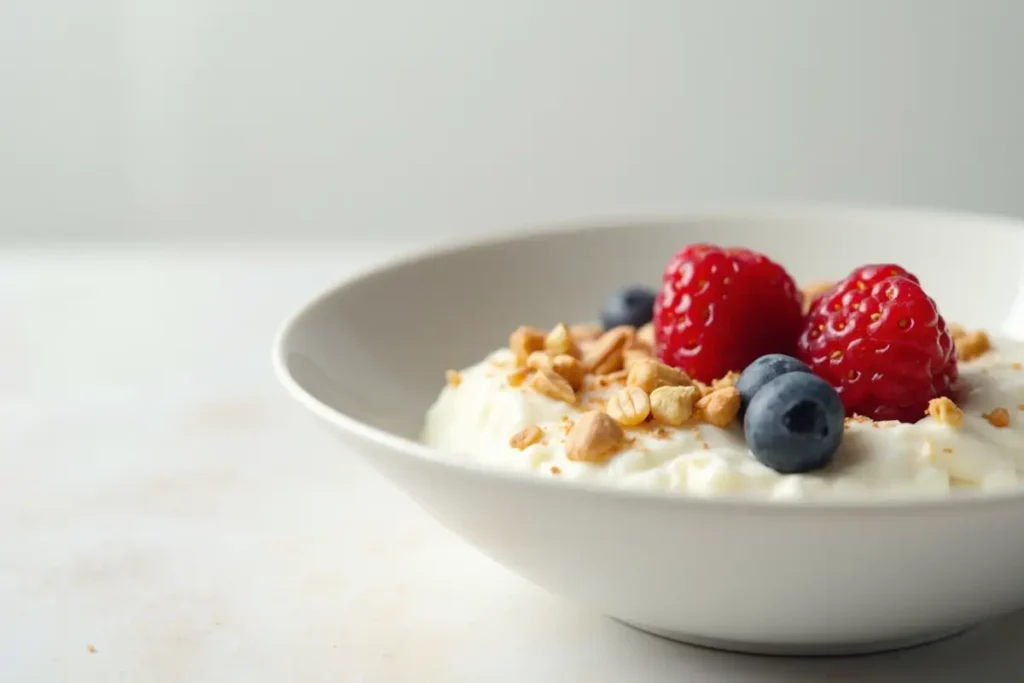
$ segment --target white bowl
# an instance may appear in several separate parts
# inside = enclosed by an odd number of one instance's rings
[[[425,411],[441,388],[445,369],[469,365],[503,343],[516,325],[592,320],[603,296],[623,283],[655,283],[670,254],[684,243],[703,241],[751,247],[776,257],[800,282],[832,278],[868,262],[899,262],[917,274],[950,320],[995,329],[1012,320],[1024,243],[1022,224],[1010,219],[918,211],[834,209],[806,207],[685,216],[671,220],[619,222],[516,235],[421,256],[380,268],[328,290],[285,323],[274,348],[276,371],[289,393],[444,525],[499,562],[542,587],[642,629],[674,639],[734,650],[767,653],[833,654],[876,651],[925,642],[1024,606],[1024,495],[964,495],[936,502],[808,503],[689,498],[678,494],[614,489],[483,468],[465,459],[448,457],[416,442]]]

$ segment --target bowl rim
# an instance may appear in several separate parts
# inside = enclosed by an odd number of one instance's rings
[[[396,270],[444,257],[547,236],[563,236],[619,229],[626,225],[660,226],[704,220],[819,220],[825,222],[850,219],[899,220],[988,223],[994,227],[1018,230],[1024,229],[1024,220],[1004,215],[896,205],[880,205],[789,202],[701,209],[668,214],[611,216],[536,223],[441,245],[426,246],[355,270],[329,285],[282,320],[273,339],[272,362],[275,375],[289,395],[313,414],[329,424],[360,439],[436,466],[483,478],[497,479],[512,485],[553,487],[571,494],[694,508],[708,512],[736,512],[750,514],[789,513],[811,511],[826,513],[919,513],[931,511],[1014,505],[1024,502],[1024,488],[997,492],[959,491],[947,497],[923,498],[775,500],[728,494],[705,497],[663,490],[611,486],[607,484],[538,476],[529,472],[501,468],[444,456],[441,450],[365,423],[318,400],[292,376],[287,363],[286,340],[299,323],[325,301]]]

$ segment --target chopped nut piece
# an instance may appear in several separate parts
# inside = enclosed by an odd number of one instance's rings
[[[1000,407],[995,409],[990,413],[984,414],[983,417],[993,426],[999,428],[1004,428],[1010,426],[1010,419],[1009,412],[1004,408]]]
[[[584,373],[582,368],[577,359],[569,355],[557,355],[551,361],[551,367],[555,373],[565,379],[574,390],[579,390],[583,384]]]
[[[657,388],[663,386],[687,386],[693,383],[684,372],[653,359],[647,359],[636,363],[630,368],[627,384],[639,387],[648,393],[652,392]]]
[[[561,468],[556,465],[552,465],[550,468],[550,471],[552,475],[560,475],[562,471]]]
[[[930,400],[928,405],[927,414],[934,418],[940,424],[955,427],[961,426],[963,419],[963,412],[952,400],[946,397],[942,397]]]
[[[511,387],[520,387],[528,376],[529,374],[529,369],[525,367],[520,367],[506,375],[506,380]]]
[[[709,394],[699,399],[695,406],[697,414],[706,422],[720,428],[726,428],[736,417],[740,408],[741,401],[739,392],[733,387],[727,387],[720,389],[714,390]]]
[[[803,309],[805,313],[808,312],[811,304],[816,297],[824,293],[833,287],[837,283],[826,281],[820,281],[802,288],[803,302]]]
[[[712,391],[712,387],[699,381],[694,381],[694,386],[696,386],[700,393],[700,396],[703,397],[709,395]]]
[[[458,387],[461,383],[461,376],[459,372],[455,370],[448,370],[446,373],[446,378],[447,382],[450,386],[454,388]]]
[[[966,332],[960,336],[954,337],[953,341],[958,353],[959,359],[963,361],[970,361],[982,355],[992,348],[991,342],[987,334],[981,330]]]
[[[511,437],[509,441],[509,446],[519,450],[524,450],[528,447],[540,441],[543,435],[541,428],[536,425],[530,425],[525,427],[520,431]]]
[[[739,372],[731,371],[723,377],[716,380],[712,383],[712,389],[718,389],[735,386],[736,382],[740,376]]]
[[[602,335],[587,352],[583,360],[584,369],[595,374],[609,374],[622,369],[624,349],[635,333],[633,328],[629,326],[620,326],[612,329]]]
[[[552,370],[544,369],[539,369],[526,381],[526,386],[537,393],[553,399],[563,401],[573,405],[576,401],[575,392],[566,380]]]
[[[651,414],[656,421],[672,426],[680,426],[692,417],[694,405],[699,398],[699,390],[693,386],[664,386],[656,389],[650,394]]]
[[[954,323],[948,323],[947,326],[948,331],[952,339],[954,340],[967,334],[967,330],[962,326],[958,324]]]
[[[651,359],[651,355],[646,350],[639,348],[632,348],[624,351],[623,356],[623,368],[627,371],[631,370],[633,366],[640,362]]]
[[[544,342],[544,349],[550,355],[572,355],[573,345],[567,326],[563,323],[559,323],[547,335]]]
[[[530,353],[526,360],[526,367],[532,370],[552,369],[552,361],[550,356],[544,351],[535,351]]]
[[[527,359],[532,352],[542,350],[544,347],[545,333],[541,330],[526,326],[521,326],[512,333],[509,340],[509,346],[515,355],[517,363],[521,365],[525,364]]]
[[[603,333],[601,326],[594,324],[577,324],[569,327],[569,333],[572,340],[578,345],[587,342],[595,341],[601,337]]]
[[[598,463],[604,461],[621,447],[625,439],[624,431],[615,420],[603,412],[593,411],[583,414],[568,434],[565,442],[566,454],[569,460]]]
[[[622,383],[626,381],[628,374],[625,370],[621,370],[609,374],[593,376],[591,380],[594,387],[599,388],[609,387],[615,384]]]
[[[635,426],[644,422],[650,413],[651,405],[647,393],[638,387],[625,387],[614,394],[609,400],[606,407],[607,413],[619,423],[626,426]]]
[[[647,323],[638,329],[636,333],[636,340],[646,346],[653,353],[655,346],[655,337],[653,323]]]

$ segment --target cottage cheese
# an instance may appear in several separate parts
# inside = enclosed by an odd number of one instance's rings
[[[841,448],[828,468],[808,474],[782,475],[757,462],[747,449],[739,423],[722,429],[704,423],[675,428],[650,424],[626,430],[633,442],[604,463],[597,464],[568,460],[565,449],[567,427],[586,410],[586,402],[605,399],[616,387],[590,391],[581,406],[572,405],[508,385],[507,373],[514,360],[509,349],[498,350],[482,362],[459,373],[460,381],[445,388],[427,414],[422,440],[452,457],[476,460],[497,467],[531,471],[540,476],[606,483],[612,486],[675,491],[696,496],[741,495],[774,499],[897,499],[945,496],[958,489],[997,491],[1019,487],[1024,475],[1024,344],[1005,344],[973,361],[961,363],[963,424],[957,428],[926,417],[914,424],[848,421]],[[510,437],[531,424],[544,431],[540,441],[520,451],[509,444]],[[985,417],[999,407],[1009,411],[1010,425],[998,429]]]

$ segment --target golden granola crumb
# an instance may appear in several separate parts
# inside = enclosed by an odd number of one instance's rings
[[[572,461],[603,462],[622,446],[625,439],[625,434],[618,422],[605,413],[594,411],[583,414],[569,433],[565,441],[566,455]]]
[[[552,399],[562,401],[571,405],[576,403],[576,393],[565,379],[551,370],[545,369],[539,369],[524,383],[527,387],[537,393]]]
[[[551,359],[551,369],[557,374],[567,381],[574,390],[579,390],[583,384],[584,374],[583,370],[577,359],[570,355],[565,354],[557,355]]]
[[[1023,364],[1019,362],[1014,362],[1010,364],[1010,368],[1015,371],[1019,371],[1023,369],[1024,369],[1024,364]]]
[[[1018,404],[1017,409],[1020,411],[1024,411],[1024,404]]]
[[[453,388],[460,386],[461,382],[461,376],[459,372],[455,370],[448,370],[446,373],[446,380],[449,386]]]
[[[539,329],[527,326],[521,326],[510,335],[509,346],[515,356],[518,365],[524,365],[531,353],[543,350],[546,333]]]
[[[509,442],[509,446],[518,450],[524,450],[530,446],[540,441],[543,435],[542,429],[536,425],[528,425],[510,438]]]
[[[553,475],[560,475],[562,472],[561,468],[556,465],[552,465],[550,468],[550,473]]]
[[[960,360],[965,361],[969,361],[977,358],[992,349],[991,341],[987,334],[981,330],[974,330],[953,338],[954,343]]]
[[[940,424],[955,427],[961,426],[963,422],[963,412],[952,400],[947,397],[942,397],[930,400],[925,413],[933,418]]]
[[[655,421],[672,426],[680,426],[692,417],[694,405],[699,398],[699,393],[695,386],[663,386],[657,388],[650,394],[651,414]]]
[[[93,645],[92,644],[88,644],[87,646],[87,650],[90,654],[94,654],[98,652],[97,648]]]
[[[647,323],[638,329],[636,333],[636,340],[638,343],[644,345],[652,353],[654,352],[655,342],[654,328],[652,323]]]
[[[702,445],[702,449],[705,450],[709,450],[710,448],[709,444],[707,442],[703,442]]]
[[[529,369],[526,367],[520,367],[506,375],[506,381],[510,387],[520,387],[523,383],[530,373]]]
[[[614,394],[608,401],[606,408],[607,414],[624,426],[634,426],[644,423],[651,411],[651,404],[647,393],[638,387],[624,387]]]
[[[583,358],[583,367],[585,371],[600,375],[610,374],[623,369],[623,358],[624,350],[634,337],[636,331],[630,326],[620,326],[612,329],[603,334],[587,351]]]
[[[627,380],[627,384],[638,387],[649,393],[660,387],[669,386],[690,386],[693,382],[686,373],[652,358],[636,362],[630,369]]]
[[[545,351],[551,356],[562,355],[576,356],[580,352],[574,347],[568,327],[563,323],[559,323],[549,332],[545,339],[544,346]]]
[[[953,449],[951,448],[944,448],[943,447],[942,452],[946,454],[951,454],[953,453]]]
[[[1010,426],[1010,419],[1009,412],[1004,408],[1000,407],[995,409],[991,412],[983,415],[984,418],[993,426],[997,428],[1004,428]]]
[[[741,401],[739,392],[733,387],[727,387],[715,390],[698,400],[695,407],[695,412],[702,420],[720,428],[726,428],[736,417],[740,408]]]
[[[733,371],[731,371],[721,378],[715,380],[712,384],[712,390],[715,390],[734,386],[740,375],[740,373]]]

